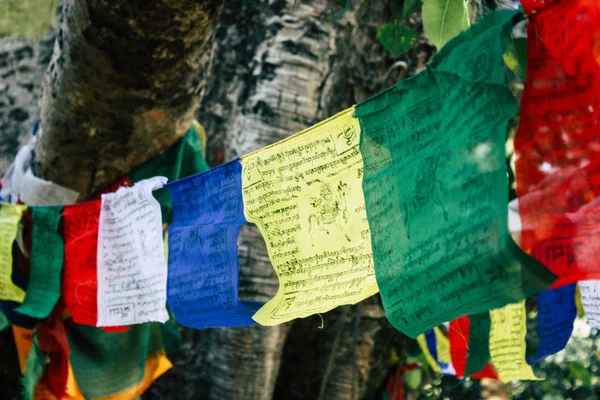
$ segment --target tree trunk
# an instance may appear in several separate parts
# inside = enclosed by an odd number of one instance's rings
[[[112,183],[138,165],[166,149],[188,130],[193,119],[203,84],[202,75],[209,58],[212,32],[224,0],[64,0],[62,22],[59,29],[52,59],[44,78],[41,106],[41,133],[35,149],[34,174],[80,192],[81,201]]]
[[[383,78],[393,62],[377,42],[377,27],[391,18],[385,0],[358,2],[337,23],[326,21],[329,1],[268,1],[252,2],[231,0],[225,7],[216,30],[211,71],[198,118],[206,128],[208,139],[208,160],[211,165],[216,165],[287,137],[393,84],[395,74],[385,83]],[[373,398],[386,375],[392,344],[401,348],[402,338],[386,321],[378,296],[353,307],[342,307],[323,315],[324,328],[319,315],[278,326],[207,330],[195,334],[189,352],[197,356],[176,358],[176,366],[168,376],[159,380],[144,397],[150,399],[169,398],[272,399],[350,399],[353,392],[356,398]],[[278,282],[268,258],[264,242],[255,226],[244,226],[238,242],[241,268],[240,293],[242,298],[265,301],[276,294]],[[424,39],[407,56],[411,74],[423,68],[434,50]],[[202,365],[203,372],[194,374],[191,364]],[[174,394],[173,388],[186,386],[185,394]]]
[[[82,192],[81,200],[102,188],[169,145],[187,130],[197,99],[210,30],[218,10],[218,4],[185,0],[139,1],[68,1],[51,65],[44,83],[42,134],[36,149],[36,174]],[[326,22],[329,1],[265,0],[260,1],[230,0],[222,13],[217,29],[210,76],[198,115],[208,134],[208,160],[213,166],[291,135],[355,103],[393,83],[395,74],[386,82],[382,81],[393,61],[376,41],[377,27],[391,19],[386,0],[359,1],[337,22]],[[255,327],[196,331],[183,328],[184,350],[174,358],[174,368],[151,387],[143,398],[200,399],[318,399],[373,398],[385,376],[391,345],[401,346],[402,338],[386,321],[378,296],[356,306],[339,308],[321,316],[315,316],[274,327]],[[254,226],[244,226],[240,238],[240,297],[264,302],[276,295],[278,280],[269,261],[263,239]],[[407,56],[410,73],[422,69],[433,50],[423,39]]]

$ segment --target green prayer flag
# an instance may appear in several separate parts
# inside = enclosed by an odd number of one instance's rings
[[[144,379],[146,372],[148,359],[163,354],[165,343],[174,341],[159,323],[146,323],[130,326],[130,330],[118,333],[110,333],[98,328],[84,325],[74,324],[68,334],[71,351],[70,360],[77,383],[81,391],[86,398],[99,398],[125,392],[139,385]]]
[[[135,182],[155,176],[164,176],[168,178],[170,182],[205,171],[209,168],[204,158],[202,147],[199,137],[201,132],[196,131],[196,127],[192,126],[185,135],[166,151],[153,158],[131,172],[128,176]],[[170,194],[167,188],[153,191],[154,196],[160,204],[163,218],[163,222],[170,222],[172,218],[172,210]]]
[[[491,319],[488,311],[484,313],[469,315],[470,325],[467,359],[467,364],[465,370],[464,376],[467,377],[480,371],[485,368],[490,359],[490,352],[489,345],[491,325]]]
[[[357,105],[356,114],[361,124],[361,150],[364,160],[363,187],[372,242],[375,271],[386,315],[394,327],[413,338],[433,327],[466,314],[481,313],[522,299],[546,288],[555,278],[548,270],[520,250],[508,233],[507,220],[508,185],[504,150],[508,122],[517,113],[517,103],[505,84],[503,57],[517,12],[505,10],[489,15],[445,46],[423,72]]]
[[[58,230],[61,219],[62,206],[54,207],[29,207],[32,219],[32,239],[30,257],[30,278],[23,304],[15,310],[34,318],[42,319],[50,315],[60,296],[61,282],[60,283],[63,262],[64,242]]]
[[[37,332],[34,332],[32,346],[26,360],[26,364],[25,375],[21,378],[22,392],[22,399],[27,400],[34,399],[35,388],[42,377],[45,370],[47,359],[46,354],[40,349],[37,337]]]

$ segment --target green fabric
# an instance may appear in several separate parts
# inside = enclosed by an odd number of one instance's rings
[[[361,123],[361,150],[364,160],[363,187],[372,242],[375,271],[386,314],[393,326],[413,338],[434,327],[463,315],[479,313],[517,301],[545,289],[556,278],[540,264],[523,253],[513,242],[507,227],[508,184],[504,150],[508,121],[517,113],[517,103],[505,85],[503,54],[509,40],[515,11],[499,11],[488,16],[446,45],[423,72],[359,104],[355,112]]]
[[[33,337],[33,343],[30,351],[27,357],[26,364],[26,374],[21,378],[22,392],[22,398],[25,400],[33,399],[36,387],[43,375],[46,367],[47,358],[40,348],[37,337],[37,332],[34,332]]]
[[[146,361],[149,356],[156,354],[164,348],[166,342],[173,340],[166,337],[163,328],[160,323],[148,323],[130,326],[130,330],[122,333],[108,333],[99,328],[82,325],[73,325],[68,334],[71,351],[70,359],[75,377],[79,387],[86,398],[94,398],[107,396],[121,392],[141,382],[144,376]]]
[[[169,354],[180,349],[181,338],[172,315],[169,309],[170,320],[163,324],[151,323],[130,326],[130,330],[122,333],[109,333],[94,327],[75,324],[68,333],[71,350],[70,359],[78,386],[86,398],[94,398],[107,396],[121,392],[137,384],[143,379],[147,357],[164,350]],[[131,172],[128,176],[135,182],[155,176],[164,176],[172,181],[207,170],[208,166],[203,157],[200,140],[194,128],[190,128],[186,135],[164,152]],[[164,222],[171,221],[171,200],[168,190],[164,189],[152,192],[160,204]]]
[[[490,359],[489,341],[491,325],[491,319],[488,311],[484,313],[476,314],[469,316],[470,323],[468,349],[467,359],[467,363],[464,376],[467,377],[484,369]]]
[[[198,173],[205,171],[209,168],[203,156],[201,144],[195,129],[192,126],[187,133],[166,151],[138,167],[128,175],[135,182],[155,176],[164,176],[168,178],[170,182]],[[172,218],[172,211],[170,194],[167,189],[161,189],[153,192],[155,198],[159,201],[163,218],[163,222],[170,222]]]
[[[61,214],[63,207],[31,207],[30,211],[32,219],[32,240],[30,256],[30,278],[23,304],[16,311],[34,318],[42,319],[50,315],[60,296],[61,282],[60,283],[63,260],[64,244],[62,237],[58,231],[61,219]]]

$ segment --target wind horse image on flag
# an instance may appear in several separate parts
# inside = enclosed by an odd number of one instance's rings
[[[276,325],[290,320],[328,311],[340,305],[356,303],[378,292],[374,271],[370,236],[361,184],[363,169],[362,157],[359,150],[360,128],[352,107],[325,121],[282,141],[241,158],[242,168],[242,187],[246,219],[257,225],[265,240],[269,255],[280,281],[280,287],[277,294],[252,317],[262,325]]]
[[[518,17],[517,12],[507,10],[487,15],[470,29],[449,42],[434,58],[425,71],[357,105],[356,114],[360,121],[362,134],[361,149],[364,160],[364,189],[368,219],[372,238],[375,269],[386,314],[393,326],[413,338],[435,326],[463,315],[479,313],[521,300],[546,288],[554,279],[553,274],[520,250],[509,235],[507,221],[508,184],[504,150],[508,122],[517,113],[517,103],[506,85],[502,56],[509,42],[513,23]]]

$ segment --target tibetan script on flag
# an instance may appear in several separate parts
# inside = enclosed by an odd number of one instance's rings
[[[274,325],[313,314],[324,312],[343,304],[354,304],[378,292],[374,274],[370,235],[361,184],[363,164],[359,149],[360,129],[357,119],[352,116],[353,109],[349,109],[327,120],[278,143],[242,157],[242,184],[246,218],[258,226],[265,240],[270,257],[279,278],[280,286],[277,295],[255,314],[254,319],[262,325]]]

